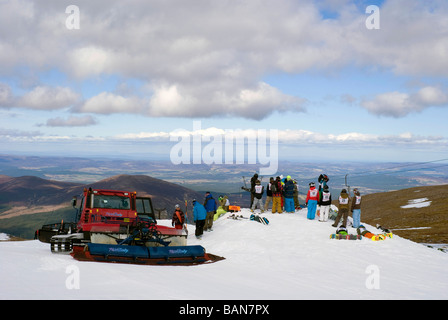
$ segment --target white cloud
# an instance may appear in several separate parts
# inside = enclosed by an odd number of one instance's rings
[[[113,92],[98,92],[76,109],[80,112],[107,113],[136,113],[153,116],[183,116],[187,117],[225,115],[261,119],[276,111],[304,111],[304,97],[286,94],[262,81],[263,76],[280,72],[297,73],[309,71],[330,72],[349,65],[389,69],[398,74],[418,76],[448,76],[448,48],[447,23],[448,6],[446,0],[423,1],[419,0],[405,0],[385,1],[381,8],[381,30],[365,29],[366,12],[352,1],[338,0],[307,1],[285,0],[274,2],[269,0],[233,2],[132,1],[125,4],[121,1],[80,1],[81,29],[69,31],[65,26],[65,8],[49,0],[41,0],[38,5],[30,0],[0,2],[0,75],[11,73],[17,68],[29,68],[37,72],[55,68],[80,81],[111,74],[126,78],[139,79],[152,87],[152,94],[144,97],[125,97]],[[365,101],[365,107],[377,114],[401,116],[430,104],[439,104],[435,92],[421,92],[422,101],[415,101],[408,93],[392,92],[377,96],[372,102]],[[29,108],[57,109],[73,100],[72,92],[55,92],[47,87],[39,87],[22,98]],[[337,13],[334,19],[324,19],[320,11],[327,8]],[[379,105],[391,106],[392,113]]]
[[[70,50],[68,54],[68,59],[71,70],[75,76],[80,78],[84,78],[88,77],[92,75],[99,75],[103,73],[113,73],[113,66],[111,65],[111,61],[113,54],[102,48],[90,45],[86,47],[75,48],[74,50]]]
[[[3,106],[7,106],[11,103],[12,99],[12,93],[11,88],[7,85],[3,83],[0,83],[0,107]]]
[[[70,106],[77,102],[80,96],[69,88],[59,87],[38,86],[17,99],[16,105],[21,107],[39,110],[53,110],[65,108]]]
[[[82,104],[75,107],[74,110],[78,112],[89,113],[103,114],[124,113],[137,113],[142,112],[143,108],[142,103],[138,98],[130,98],[124,97],[120,95],[115,94],[106,92],[102,92],[95,96],[90,98]]]
[[[417,92],[413,94],[398,92],[390,92],[377,95],[373,100],[366,100],[361,102],[361,106],[368,110],[372,114],[399,118],[414,112],[419,112],[429,107],[438,106],[448,106],[448,95],[443,92],[440,88],[428,86],[421,89]]]
[[[176,85],[172,85],[168,87],[164,86],[155,88],[154,93],[149,102],[148,116],[149,115],[157,117],[164,116],[172,117],[191,116],[199,116],[193,110],[197,101],[194,97],[180,93]]]
[[[296,130],[286,129],[284,130],[278,130],[278,140],[280,144],[293,145],[293,146],[302,145],[343,146],[352,145],[350,146],[366,147],[364,146],[376,147],[395,145],[418,146],[445,146],[448,142],[447,137],[437,136],[421,136],[408,132],[392,135],[367,134],[356,132],[351,132],[339,134],[327,134],[305,130]],[[247,138],[250,137],[258,139],[258,130],[250,129],[238,129],[228,130],[212,127],[196,130],[179,129],[171,132],[146,132],[122,134],[109,138],[113,139],[133,141],[138,140],[158,141],[169,140],[169,136],[200,136],[204,138],[208,141],[210,136],[223,136],[236,133]],[[266,130],[268,136],[270,131]]]
[[[70,116],[66,119],[59,117],[48,119],[46,123],[46,126],[53,127],[73,127],[88,126],[96,124],[97,122],[92,116],[88,115],[84,116],[77,117],[75,116]]]
[[[131,113],[154,117],[213,117],[229,115],[251,119],[262,119],[275,112],[284,112],[288,111],[299,112],[304,112],[306,100],[301,98],[284,94],[279,90],[263,82],[252,88],[242,89],[232,94],[222,91],[209,91],[204,87],[194,88],[186,87],[182,85],[157,85],[149,86],[152,93],[149,97],[145,98],[133,96],[125,96],[107,92],[103,92],[74,107],[73,111],[77,112],[103,114]],[[196,96],[202,91],[200,99]]]
[[[10,108],[17,107],[38,110],[54,110],[67,108],[77,103],[79,99],[79,95],[71,89],[66,87],[62,87],[38,86],[20,96],[14,96],[9,85],[0,83],[0,107]]]

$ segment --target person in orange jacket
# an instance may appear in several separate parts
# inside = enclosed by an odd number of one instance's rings
[[[182,229],[184,224],[185,219],[185,215],[183,211],[181,210],[179,205],[177,203],[175,206],[175,212],[173,213],[172,222],[172,226],[176,227],[174,228],[177,229]]]

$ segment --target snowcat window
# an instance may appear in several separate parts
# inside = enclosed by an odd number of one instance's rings
[[[115,196],[101,195],[95,195],[94,200],[94,208],[100,208],[117,209],[130,210],[130,199],[126,197]]]
[[[155,220],[155,217],[152,208],[152,204],[150,199],[146,198],[137,198],[136,201],[136,205],[138,216],[144,218],[150,218],[154,220]]]

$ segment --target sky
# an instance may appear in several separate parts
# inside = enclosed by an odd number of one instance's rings
[[[263,134],[268,134],[266,149],[278,153],[278,160],[333,161],[347,160],[388,162],[429,161],[448,158],[448,78],[448,1],[394,0],[377,1],[319,0],[256,0],[225,1],[183,0],[76,1],[24,0],[1,0],[0,5],[0,154],[125,157],[135,159],[172,159],[173,150],[181,143],[190,141],[193,155],[193,136],[200,136],[201,149],[213,141],[224,150],[225,136],[230,132],[253,138],[261,144]]]

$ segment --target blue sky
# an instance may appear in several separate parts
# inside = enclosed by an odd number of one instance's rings
[[[168,138],[173,131],[183,129],[193,134],[193,121],[201,121],[202,128],[216,133],[226,129],[241,130],[276,129],[279,133],[279,160],[427,161],[448,158],[446,119],[448,115],[448,4],[445,0],[423,1],[418,0],[352,1],[344,0],[296,1],[145,1],[78,1],[79,16],[74,12],[65,13],[70,1],[33,1],[22,0],[0,2],[0,153],[20,154],[122,157],[167,160],[174,143]],[[365,9],[370,5],[378,6],[379,29],[368,29],[365,21],[372,17]],[[79,18],[79,29],[72,24]]]

